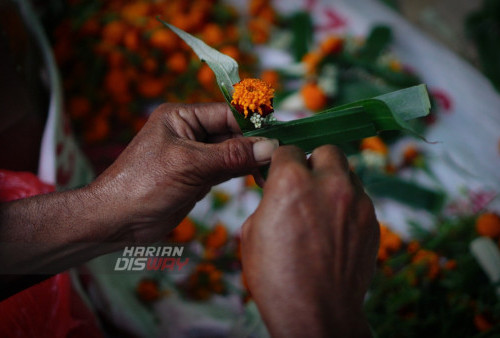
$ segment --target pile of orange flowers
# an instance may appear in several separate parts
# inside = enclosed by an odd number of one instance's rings
[[[391,332],[391,328],[377,322],[382,319],[388,323],[398,323],[398,330],[402,332],[434,327],[444,327],[454,321],[460,321],[460,327],[453,327],[453,331],[460,332],[467,336],[484,333],[496,334],[500,327],[500,314],[495,293],[495,285],[489,281],[482,269],[469,251],[470,241],[480,236],[485,236],[497,241],[500,240],[500,215],[486,211],[479,215],[440,223],[437,228],[430,231],[420,229],[416,239],[406,243],[386,225],[380,224],[380,248],[378,254],[379,269],[372,288],[372,293],[367,303],[367,310],[372,324],[377,323],[375,330],[386,333]],[[446,317],[447,312],[453,312],[450,318]]]
[[[223,294],[226,288],[223,279],[223,272],[215,267],[213,263],[204,262],[197,265],[192,274],[188,278],[183,287],[190,298],[198,300],[205,300],[209,298],[214,294]]]
[[[272,26],[276,24],[277,18],[276,12],[272,6],[271,7],[270,1],[264,0],[250,0],[248,10],[250,15],[250,19],[248,23],[248,30],[250,34],[251,41],[255,44],[263,44],[269,41]]]
[[[65,19],[53,33],[55,55],[63,77],[67,111],[73,120],[77,132],[88,145],[109,141],[125,144],[143,125],[151,108],[158,103],[165,101],[174,102],[206,102],[223,100],[215,81],[215,76],[206,64],[202,64],[186,45],[174,33],[162,26],[156,16],[200,38],[208,44],[240,62],[242,75],[254,73],[255,57],[238,49],[240,34],[237,24],[238,16],[233,8],[218,0],[196,0],[187,2],[180,0],[157,1],[141,0],[131,2],[123,0],[103,1],[72,1]],[[256,11],[268,10],[257,6]]]
[[[223,271],[229,271],[238,270],[241,266],[239,254],[237,250],[239,239],[231,235],[226,227],[223,223],[217,222],[210,230],[202,225],[197,225],[191,218],[187,217],[167,236],[166,241],[171,243],[184,244],[189,248],[189,244],[194,244],[195,247],[202,248],[202,252],[198,249],[197,254],[202,260],[194,269],[186,279],[179,284],[179,287],[187,297],[196,300],[205,300],[209,298],[214,294],[223,294],[225,291],[223,276]],[[140,299],[152,301],[160,299],[153,297],[159,293],[154,293],[154,285],[148,282],[140,282],[137,293]],[[213,211],[222,208],[229,200],[229,196],[221,191],[213,191],[214,200]]]
[[[377,260],[382,264],[390,258],[402,253],[403,248],[406,247],[406,252],[410,258],[410,263],[407,267],[406,275],[408,282],[412,285],[418,284],[417,272],[422,272],[422,276],[432,280],[438,277],[442,269],[448,270],[455,269],[457,264],[455,260],[446,258],[431,250],[427,249],[423,249],[418,241],[412,241],[405,245],[398,234],[390,230],[390,228],[383,224],[380,224],[380,242]],[[388,266],[384,266],[384,272],[388,275],[392,275],[393,271]]]

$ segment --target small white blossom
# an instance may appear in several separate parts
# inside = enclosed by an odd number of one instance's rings
[[[262,116],[257,113],[253,113],[251,117],[250,116],[250,121],[254,126],[256,129],[261,128],[263,120]]]
[[[267,115],[264,119],[264,123],[267,124],[277,121],[277,120],[274,115],[275,114],[271,114]]]

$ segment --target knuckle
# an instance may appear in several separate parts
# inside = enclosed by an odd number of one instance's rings
[[[347,178],[337,175],[327,175],[321,177],[320,182],[320,186],[327,191],[330,195],[338,195],[342,196],[344,195],[350,198],[354,198],[354,189],[352,185]]]
[[[301,185],[307,182],[307,173],[305,169],[301,165],[294,163],[289,163],[285,166],[280,167],[278,172],[281,179],[283,181],[287,184],[292,185]]]
[[[249,160],[253,158],[250,147],[246,147],[245,144],[236,139],[231,139],[222,143],[224,148],[222,152],[222,158],[223,164],[227,169],[232,170],[239,170],[246,166],[251,164]]]
[[[319,156],[330,155],[338,153],[338,148],[335,146],[328,144],[327,145],[323,145],[317,148],[313,151],[313,154],[315,154]]]

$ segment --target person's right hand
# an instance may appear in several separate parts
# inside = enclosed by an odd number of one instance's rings
[[[350,172],[345,156],[334,146],[324,146],[315,150],[309,160],[297,147],[285,146],[279,148],[273,155],[268,179],[265,184],[263,198],[255,213],[247,220],[242,229],[242,256],[244,271],[251,293],[273,337],[367,336],[371,333],[362,312],[363,299],[374,273],[376,255],[379,239],[379,228],[371,201],[364,191],[358,179]]]

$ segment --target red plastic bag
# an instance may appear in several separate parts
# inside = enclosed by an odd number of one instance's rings
[[[0,169],[0,202],[6,202],[41,194],[48,193],[54,191],[54,186],[40,181],[37,176],[29,172],[17,172]]]
[[[72,287],[71,277],[67,271],[56,275],[44,281],[14,295],[0,303],[0,337],[103,337],[95,318],[76,291]],[[54,191],[54,186],[41,182],[34,174],[27,172],[15,172],[0,169],[0,203]]]

